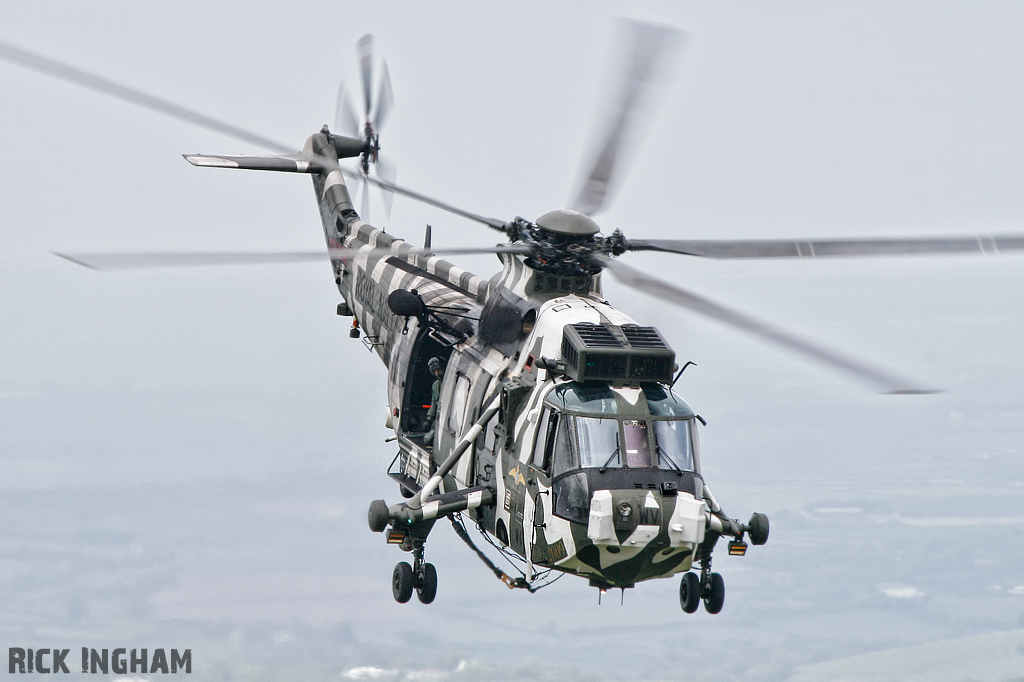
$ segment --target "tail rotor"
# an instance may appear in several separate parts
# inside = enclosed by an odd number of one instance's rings
[[[362,195],[360,217],[369,222],[370,192],[368,178],[373,167],[381,180],[388,184],[393,184],[397,176],[396,166],[380,156],[379,134],[394,105],[394,96],[387,64],[381,59],[380,78],[376,90],[378,95],[374,101],[374,66],[375,60],[372,34],[366,34],[357,43],[363,106],[362,124],[360,124],[343,81],[339,87],[335,117],[336,131],[344,136],[360,141],[361,149],[359,156],[362,170]],[[384,210],[384,224],[388,219],[393,201],[393,191],[381,187]]]

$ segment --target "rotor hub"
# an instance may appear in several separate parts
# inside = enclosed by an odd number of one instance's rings
[[[549,274],[567,277],[590,277],[602,271],[601,256],[618,255],[624,251],[625,240],[620,230],[615,230],[610,237],[601,236],[596,222],[580,212],[569,210],[558,210],[543,215],[534,223],[518,217],[505,225],[504,231],[510,240],[531,247],[532,253],[525,258],[526,265],[535,270]]]
[[[536,225],[552,233],[574,236],[590,236],[598,234],[600,230],[599,225],[588,216],[578,211],[570,209],[560,209],[546,213],[536,220]]]

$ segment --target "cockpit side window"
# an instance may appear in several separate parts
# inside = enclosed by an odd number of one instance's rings
[[[694,470],[699,473],[700,469],[700,456],[701,452],[700,447],[699,432],[695,423],[691,422],[690,428]]]
[[[554,434],[558,419],[557,413],[553,414],[551,408],[543,408],[538,425],[531,465],[548,472],[551,462],[551,456],[554,445]]]
[[[552,425],[549,429],[549,434],[553,432],[553,439],[549,437],[552,449],[551,457],[553,461],[553,472],[556,474],[573,469],[577,467],[574,455],[574,435],[572,431],[572,418],[554,411],[551,416]]]
[[[567,475],[553,483],[554,503],[554,514],[573,522],[581,524],[587,524],[590,510],[590,494],[587,476],[582,472]]]

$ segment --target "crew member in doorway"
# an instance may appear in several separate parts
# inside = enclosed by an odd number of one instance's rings
[[[431,391],[431,403],[426,416],[425,423],[425,427],[427,431],[424,437],[424,443],[429,446],[433,446],[436,431],[435,426],[442,380],[444,373],[444,364],[441,358],[434,356],[428,362],[428,368],[435,378]]]

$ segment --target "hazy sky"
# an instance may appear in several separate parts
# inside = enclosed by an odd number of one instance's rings
[[[437,603],[396,605],[389,594],[390,568],[405,556],[365,528],[367,502],[398,497],[384,471],[395,451],[384,443],[385,370],[347,331],[327,265],[96,274],[59,260],[46,250],[296,250],[321,248],[323,238],[309,177],[192,168],[181,153],[257,153],[257,149],[0,62],[0,283],[0,646],[191,647],[200,679],[695,679],[1007,679],[1024,671],[1024,553],[1017,542],[1024,522],[1024,358],[1021,351],[1024,256],[825,262],[725,263],[634,253],[630,262],[713,298],[947,390],[936,396],[889,397],[607,281],[605,294],[639,322],[659,326],[681,358],[697,361],[680,384],[683,395],[709,422],[702,435],[705,476],[728,512],[743,519],[760,510],[772,516],[772,540],[743,558],[717,558],[729,592],[723,614],[685,616],[677,606],[677,580],[646,583],[598,607],[596,591],[569,577],[536,595],[510,593],[440,523],[427,551],[440,573]],[[635,163],[601,224],[632,237],[804,237],[1024,232],[1024,7],[1019,3],[394,3],[81,3],[0,1],[0,38],[297,146],[332,118],[338,81],[356,82],[355,41],[371,32],[391,71],[397,105],[380,140],[403,184],[480,214],[533,218],[568,202],[599,102],[616,15],[668,23],[692,34],[674,84],[635,151]],[[398,198],[387,230],[418,242],[430,222],[436,245],[492,244],[494,232]],[[492,256],[458,260],[485,277],[498,268]]]

